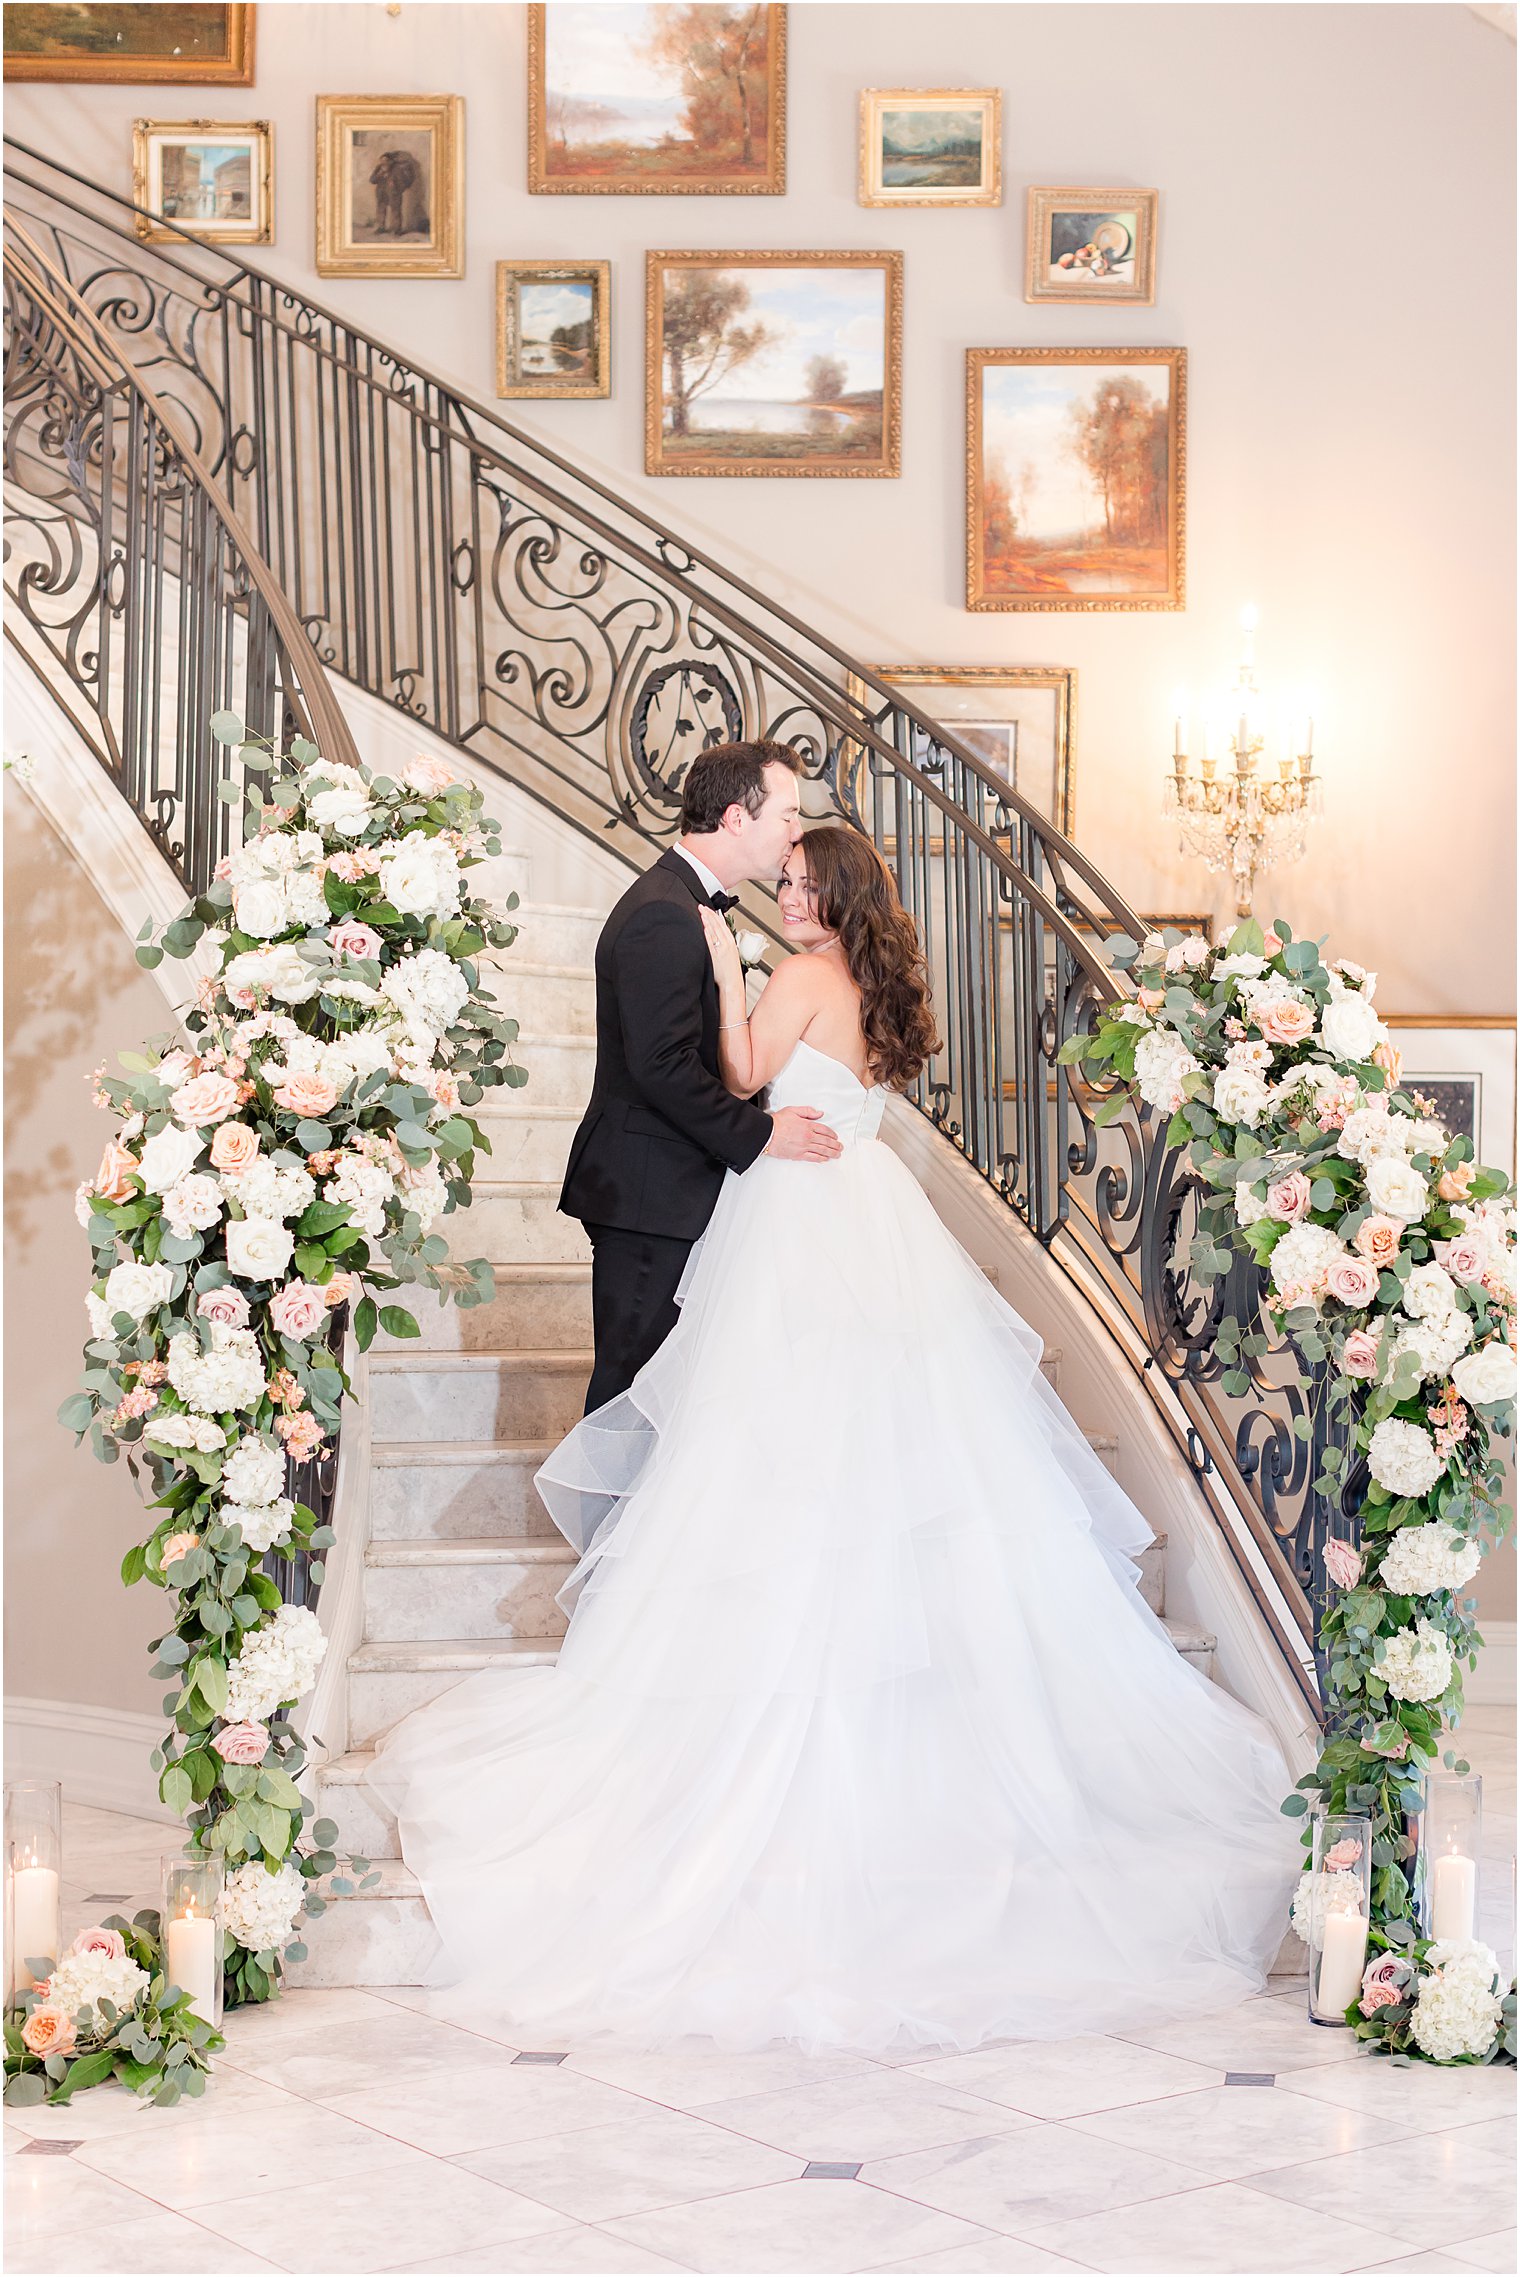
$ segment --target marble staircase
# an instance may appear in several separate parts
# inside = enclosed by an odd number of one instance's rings
[[[362,1636],[346,1661],[347,1746],[313,1774],[318,1815],[338,1824],[338,1847],[375,1860],[380,1878],[371,1890],[333,1901],[291,1981],[310,1985],[426,1983],[437,1952],[424,1904],[397,1851],[396,1828],[362,1784],[376,1741],[396,1721],[476,1669],[552,1663],[566,1622],[554,1599],[575,1561],[535,1495],[532,1474],[581,1411],[591,1360],[589,1250],[580,1226],[556,1212],[561,1167],[592,1078],[596,911],[525,907],[518,944],[501,956],[500,1000],[522,1026],[517,1052],[531,1080],[479,1113],[492,1145],[469,1212],[440,1222],[453,1248],[496,1266],[494,1302],[468,1311],[418,1304],[421,1339],[402,1343],[379,1337],[367,1363],[369,1458]],[[1160,1535],[1144,1556],[1144,1591],[1184,1656],[1211,1676],[1216,1641],[1207,1631],[1166,1615],[1166,1539]],[[1086,1436],[1104,1461],[1122,1476],[1120,1442],[1094,1418]],[[1062,1354],[1048,1348],[1041,1366],[1059,1394]]]

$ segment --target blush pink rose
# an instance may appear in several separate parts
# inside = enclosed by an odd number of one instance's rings
[[[222,1121],[240,1105],[240,1091],[237,1083],[221,1073],[208,1071],[182,1084],[172,1093],[170,1103],[173,1114],[185,1128],[205,1127]]]
[[[1269,961],[1281,952],[1285,944],[1274,929],[1268,929],[1263,935],[1263,955]]]
[[[303,1072],[291,1073],[273,1095],[276,1103],[291,1113],[307,1118],[319,1118],[332,1109],[338,1099],[337,1087],[329,1078],[315,1071]]]
[[[278,1333],[299,1340],[309,1339],[324,1325],[327,1311],[324,1292],[322,1288],[297,1280],[283,1286],[273,1298],[270,1307],[271,1322]]]
[[[1267,1188],[1266,1209],[1270,1217],[1295,1224],[1306,1218],[1311,1206],[1311,1184],[1304,1172],[1296,1171],[1275,1181]]]
[[[330,930],[329,939],[332,947],[338,954],[360,959],[372,959],[379,956],[383,945],[381,936],[372,927],[353,920],[346,920],[335,924]]]
[[[1363,1257],[1348,1255],[1338,1259],[1330,1266],[1326,1276],[1326,1292],[1337,1302],[1349,1308],[1361,1307],[1369,1303],[1376,1294],[1379,1283],[1378,1269]]]
[[[1389,1953],[1370,1963],[1364,1972],[1358,2006],[1362,2014],[1369,2017],[1382,2007],[1399,2004],[1403,1997],[1403,1989],[1408,1977],[1407,1964]]]
[[[1398,1253],[1404,1228],[1400,1222],[1385,1216],[1373,1215],[1364,1220],[1354,1236],[1354,1247],[1360,1256],[1379,1269],[1391,1267]]]
[[[402,770],[400,780],[409,788],[425,796],[431,797],[444,791],[459,779],[443,761],[428,755],[418,755]]]
[[[210,1153],[212,1164],[221,1173],[235,1177],[245,1174],[260,1153],[260,1144],[257,1134],[246,1124],[225,1121],[217,1129],[211,1142]]]
[[[1469,1191],[1474,1173],[1474,1166],[1471,1160],[1464,1160],[1442,1174],[1437,1189],[1439,1198],[1451,1202],[1463,1200]]]
[[[242,1292],[230,1286],[208,1289],[199,1296],[196,1309],[198,1316],[229,1327],[242,1328],[247,1326],[250,1315],[249,1303]]]
[[[1265,1005],[1254,1016],[1261,1033],[1270,1042],[1282,1046],[1290,1046],[1301,1042],[1313,1031],[1315,1020],[1313,1008],[1290,998]]]
[[[1137,993],[1137,1000],[1142,1007],[1149,1012],[1155,1012],[1165,1004],[1165,992],[1151,987],[1141,987]]]
[[[224,1727],[212,1740],[212,1747],[226,1763],[241,1766],[255,1765],[262,1762],[269,1746],[269,1735],[265,1725],[249,1721]]]
[[[1355,1588],[1362,1570],[1362,1557],[1349,1544],[1338,1539],[1329,1539],[1324,1546],[1324,1563],[1332,1581],[1341,1589]]]
[[[114,1959],[124,1958],[126,1954],[125,1942],[119,1931],[102,1926],[97,1926],[80,1933],[69,1947],[65,1959],[87,1953],[100,1953]]]
[[[1403,1067],[1403,1053],[1391,1040],[1383,1039],[1375,1045],[1370,1055],[1370,1062],[1386,1072],[1390,1086],[1397,1086]]]
[[[74,2022],[64,2011],[35,2006],[21,2026],[21,2036],[26,2047],[33,2055],[44,2058],[53,2055],[66,2055],[74,2049],[76,2037]]]
[[[133,1190],[129,1180],[138,1167],[137,1158],[125,1147],[113,1140],[106,1145],[94,1184],[96,1193],[110,1202],[123,1203],[130,1198]]]
[[[1381,1339],[1380,1335],[1359,1328],[1348,1335],[1341,1350],[1341,1364],[1344,1372],[1358,1379],[1369,1381],[1375,1376]]]
[[[1446,1246],[1440,1260],[1452,1278],[1463,1285],[1471,1285],[1481,1281],[1488,1263],[1487,1253],[1483,1243],[1469,1236],[1455,1238]]]
[[[1339,1841],[1325,1854],[1324,1867],[1328,1872],[1344,1871],[1354,1867],[1360,1858],[1362,1845],[1356,1837],[1348,1837]]]

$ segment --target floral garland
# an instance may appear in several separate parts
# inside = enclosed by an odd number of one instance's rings
[[[510,1051],[518,1030],[482,988],[475,958],[516,938],[497,911],[466,896],[465,873],[501,845],[477,791],[425,756],[393,780],[327,761],[303,738],[282,752],[221,712],[211,732],[238,753],[248,787],[244,844],[218,865],[214,884],[136,956],[145,967],[211,943],[221,969],[199,983],[184,1042],[121,1055],[124,1077],[96,1073],[96,1101],[123,1119],[76,1207],[95,1251],[84,1384],[58,1415],[105,1462],[125,1456],[158,1517],[149,1538],[126,1553],[121,1575],[174,1593],[175,1619],[153,1649],[173,1727],[153,1759],[162,1799],[189,1822],[192,1850],[220,1852],[226,1866],[224,1983],[228,2005],[270,1996],[300,1915],[323,1908],[309,1884],[335,1868],[333,1823],[316,1821],[306,1850],[296,1846],[312,1807],[295,1785],[306,1755],[289,1713],[314,1682],[327,1643],[312,1611],[286,1602],[262,1561],[305,1554],[316,1583],[333,1533],[298,1495],[300,1469],[331,1456],[348,1379],[339,1356],[345,1319],[365,1351],[378,1331],[415,1338],[416,1318],[371,1294],[419,1283],[464,1306],[490,1299],[490,1265],[452,1260],[434,1222],[468,1203],[476,1150],[489,1145],[467,1113],[492,1086],[526,1082]]]
[[[1282,1808],[1363,1814],[1371,1821],[1373,1947],[1363,1994],[1403,1988],[1410,1997],[1347,2012],[1377,2047],[1451,2061],[1463,2016],[1474,2060],[1513,2053],[1513,1997],[1506,2013],[1490,1948],[1460,1954],[1414,1935],[1410,1818],[1423,1807],[1423,1777],[1463,1707],[1462,1664],[1477,1665],[1476,1599],[1462,1594],[1514,1516],[1498,1499],[1503,1474],[1491,1440],[1512,1432],[1516,1383],[1515,1215],[1512,1182],[1434,1120],[1428,1100],[1398,1088],[1403,1062],[1373,1004],[1376,976],[1347,961],[1322,962],[1319,944],[1249,920],[1216,944],[1172,931],[1109,943],[1114,965],[1136,972],[1137,995],[1103,1007],[1092,1030],[1069,1039],[1057,1056],[1114,1085],[1093,1119],[1107,1125],[1134,1099],[1170,1116],[1167,1141],[1187,1148],[1199,1213],[1189,1263],[1203,1285],[1217,1281],[1243,1251],[1268,1273],[1264,1311],[1307,1365],[1325,1363],[1329,1414],[1351,1446],[1331,1445],[1314,1489],[1338,1503],[1358,1461],[1367,1467],[1359,1546],[1332,1537],[1324,1558],[1336,1595],[1319,1624],[1327,1670],[1325,1734],[1318,1763]],[[1263,1323],[1224,1316],[1215,1335],[1225,1393],[1245,1397],[1270,1340]],[[1464,2005],[1453,1988],[1481,1976],[1485,1988]],[[1417,2023],[1427,2001],[1449,2020],[1440,2028]]]
[[[224,2048],[224,2038],[189,2008],[190,1996],[169,1984],[164,1973],[158,1912],[144,1911],[131,1922],[117,1915],[78,1936],[47,1979],[22,1992],[5,2019],[4,2100],[7,2105],[67,2104],[74,2093],[113,2078],[142,2099],[163,2106],[204,2093],[209,2055]]]

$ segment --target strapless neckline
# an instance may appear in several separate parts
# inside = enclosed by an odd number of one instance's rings
[[[800,1051],[807,1051],[840,1071],[859,1088],[863,1096],[869,1097],[886,1088],[880,1084],[868,1085],[844,1062],[834,1055],[826,1053],[808,1043],[805,1038],[800,1038],[793,1051],[792,1059]],[[785,1066],[792,1065],[790,1058]],[[785,1073],[784,1068],[777,1073]]]

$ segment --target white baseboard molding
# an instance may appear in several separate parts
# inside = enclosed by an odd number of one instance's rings
[[[66,1701],[6,1696],[4,1702],[6,1776],[58,1779],[66,1801],[176,1824],[175,1815],[160,1801],[149,1757],[163,1739],[166,1722],[160,1717]]]
[[[1464,1698],[1468,1705],[1515,1705],[1517,1697],[1517,1622],[1490,1620],[1479,1616],[1478,1627],[1485,1640],[1475,1671],[1464,1670]]]

